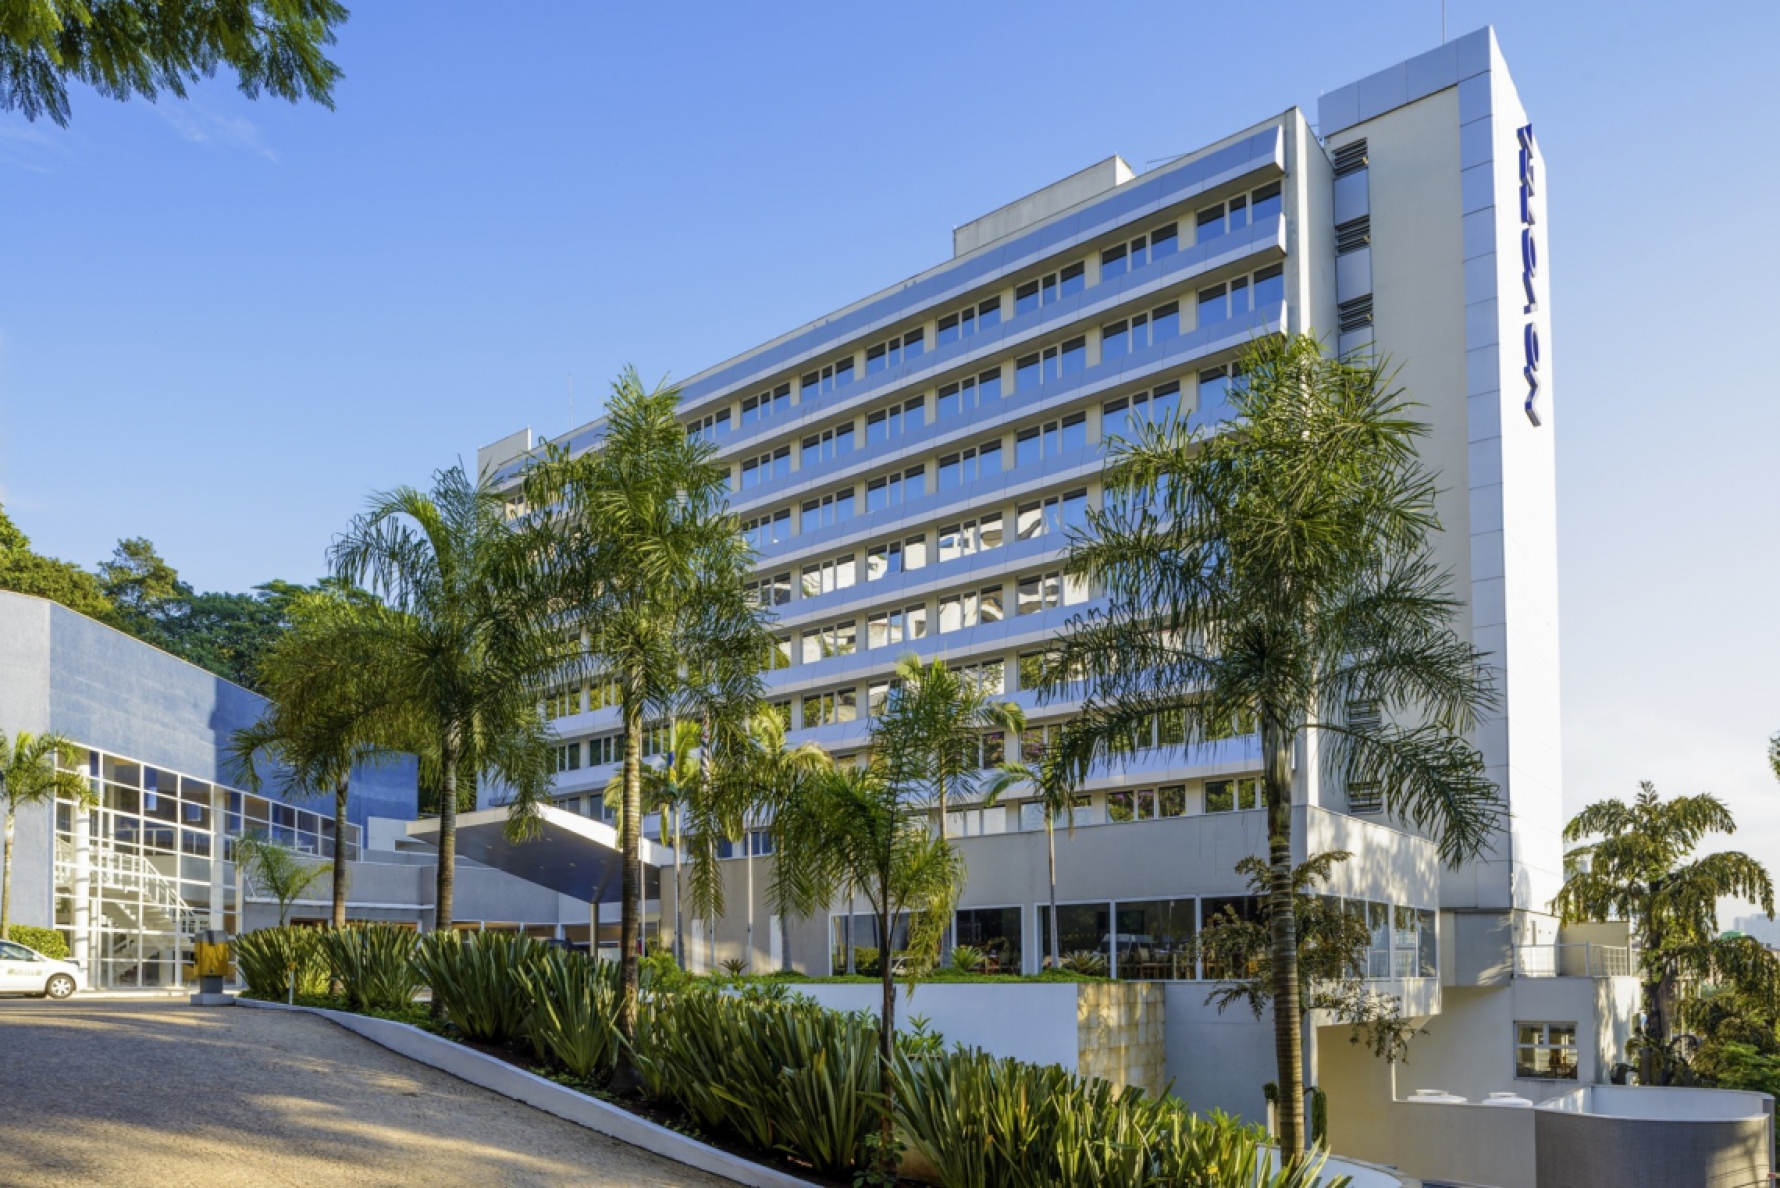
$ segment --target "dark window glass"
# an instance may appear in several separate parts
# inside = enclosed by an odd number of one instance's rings
[[[1020,973],[1022,968],[1022,913],[1019,907],[962,909],[957,912],[955,930],[958,944],[971,946],[985,952],[989,964],[985,972]]]
[[[1061,429],[1061,451],[1067,451],[1084,448],[1087,444],[1085,413],[1075,413],[1063,418]]]
[[[1196,903],[1192,898],[1130,902],[1120,902],[1117,907],[1117,976],[1125,980],[1152,979],[1189,980],[1195,978]]]
[[[1198,325],[1203,328],[1225,320],[1228,316],[1227,290],[1223,284],[1200,290],[1198,297]]]
[[[1102,327],[1102,362],[1118,358],[1128,353],[1130,341],[1129,336],[1130,327],[1127,321],[1121,320]]]
[[[1037,353],[1020,358],[1016,363],[1015,391],[1023,391],[1040,383],[1040,371],[1041,357]]]
[[[1110,962],[1110,907],[1105,903],[1059,905],[1058,912],[1059,943],[1064,957],[1079,952],[1096,952]],[[1056,964],[1051,960],[1050,945],[1049,904],[1041,904],[1038,908],[1041,943],[1045,969]]]
[[[1281,213],[1281,185],[1275,182],[1256,190],[1252,195],[1250,214],[1251,221],[1257,223],[1276,217]]]
[[[1149,235],[1149,251],[1151,260],[1156,260],[1175,253],[1178,247],[1178,235],[1176,226],[1171,224],[1154,230]]]
[[[1109,280],[1124,274],[1128,268],[1126,246],[1121,245],[1104,250],[1101,255],[1101,281]]]
[[[1015,315],[1018,316],[1036,310],[1039,306],[1039,283],[1035,281],[1021,285],[1016,289],[1015,304]]]
[[[1082,291],[1085,283],[1085,266],[1080,263],[1075,263],[1061,270],[1060,276],[1059,297],[1068,297]]]
[[[1197,215],[1197,242],[1202,243],[1220,236],[1225,233],[1224,208],[1220,205],[1200,210]]]
[[[1265,314],[1275,311],[1284,299],[1283,266],[1276,265],[1256,273],[1254,278],[1253,293],[1253,304],[1256,311]]]

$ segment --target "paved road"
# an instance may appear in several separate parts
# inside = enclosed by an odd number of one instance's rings
[[[402,1058],[314,1016],[245,1009],[199,1009],[171,1002],[49,1002],[0,998],[0,1186],[309,1186],[425,1185],[500,1188],[509,1185],[647,1185],[716,1188],[726,1182],[622,1144]]]

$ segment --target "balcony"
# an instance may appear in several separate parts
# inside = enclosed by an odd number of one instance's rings
[[[1514,976],[1525,978],[1577,977],[1599,978],[1632,976],[1634,970],[1629,947],[1590,943],[1559,943],[1539,945],[1520,945],[1514,947]]]

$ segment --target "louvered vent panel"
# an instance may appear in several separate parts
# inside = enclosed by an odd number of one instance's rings
[[[1338,254],[1344,254],[1370,246],[1370,218],[1368,214],[1336,226],[1336,245]]]
[[[1366,139],[1360,139],[1336,149],[1333,156],[1334,172],[1336,177],[1346,176],[1367,168],[1368,164],[1368,148]]]
[[[1371,294],[1366,295],[1338,305],[1339,327],[1341,333],[1349,333],[1371,325],[1373,321],[1373,298]],[[1350,709],[1350,720],[1354,712]]]

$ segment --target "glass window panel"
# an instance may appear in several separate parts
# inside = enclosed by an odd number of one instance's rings
[[[989,960],[985,972],[1018,973],[1022,971],[1022,911],[1020,907],[960,909],[956,914],[955,933],[957,944],[970,946],[984,951]]]
[[[1111,942],[1110,925],[1111,916],[1110,905],[1102,903],[1058,905],[1059,945],[1064,956],[1079,952],[1096,952],[1110,961]],[[1041,952],[1045,969],[1054,966],[1050,949],[1049,904],[1039,904],[1038,909]]]
[[[1278,216],[1281,212],[1281,185],[1275,182],[1252,192],[1250,208],[1250,221],[1257,223]]]
[[[1124,980],[1153,979],[1186,980],[1195,978],[1196,902],[1190,898],[1118,903],[1117,908],[1117,976]]]
[[[1178,233],[1176,225],[1171,224],[1154,229],[1149,235],[1149,254],[1152,261],[1174,254],[1178,247]]]

